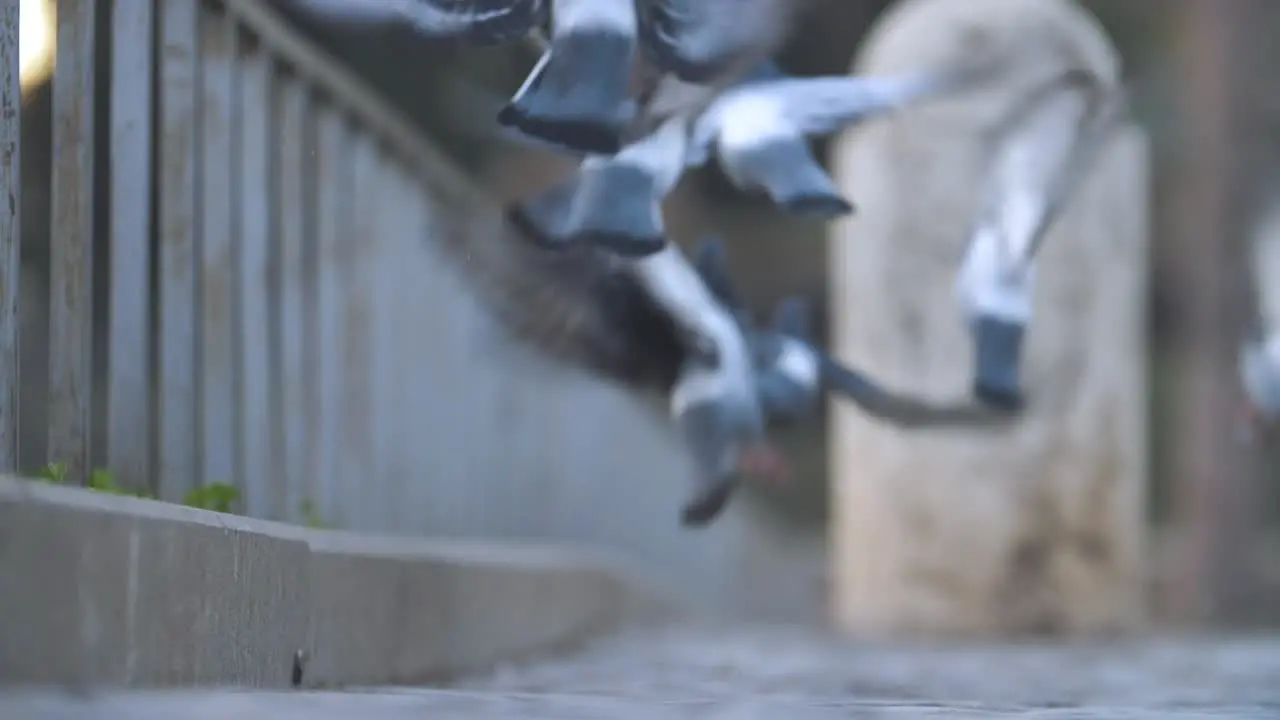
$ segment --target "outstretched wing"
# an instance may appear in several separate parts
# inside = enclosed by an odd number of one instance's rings
[[[769,77],[768,67],[757,67],[753,77],[747,78],[720,96],[709,110],[709,119],[718,120],[717,113],[732,117],[749,113],[775,115],[775,121],[796,134],[807,136],[832,134],[850,125],[915,102],[938,98],[978,86],[987,80],[999,67],[992,58],[981,56],[963,64],[944,70],[876,76]]]
[[[524,36],[545,20],[547,9],[546,0],[287,0],[287,4],[302,13],[339,22],[376,27],[405,26],[426,37],[457,39],[477,45],[497,44]]]
[[[1062,74],[1036,88],[1015,105],[991,135],[990,171],[981,222],[991,228],[1002,243],[1002,266],[1012,271],[1030,266],[1046,234],[1091,167],[1098,154],[1125,115],[1126,105],[1123,91],[1107,89],[1093,73],[1077,69]]]

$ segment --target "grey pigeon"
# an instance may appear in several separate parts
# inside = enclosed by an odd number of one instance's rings
[[[768,455],[763,414],[755,386],[754,370],[747,342],[740,325],[728,308],[718,301],[676,244],[668,243],[658,252],[627,263],[627,268],[658,306],[668,310],[676,325],[691,329],[685,333],[710,338],[716,349],[714,364],[694,354],[682,364],[670,398],[670,412],[692,453],[698,485],[681,518],[689,526],[703,526],[720,513],[737,482],[741,464],[754,462],[763,453]]]
[[[785,77],[770,63],[761,64],[749,75],[717,96],[693,122],[687,164],[698,167],[715,158],[731,182],[742,191],[761,189],[780,207],[792,213],[836,217],[854,210],[809,150],[808,137],[829,134],[918,100],[940,96],[969,87],[985,77],[986,66],[976,63],[955,70],[884,77],[829,76],[804,78]]]
[[[539,139],[583,152],[610,154],[618,151],[624,130],[634,119],[636,108],[629,92],[637,42],[637,23],[634,0],[552,0],[552,27],[549,45],[523,85],[498,115],[498,122]]]
[[[899,427],[914,429],[950,427],[983,427],[1007,423],[1014,415],[969,402],[933,403],[892,392],[870,377],[837,361],[817,346],[813,338],[807,304],[797,298],[782,301],[775,313],[772,327],[762,330],[744,327],[753,360],[757,392],[767,419],[772,422],[794,422],[812,413],[818,406],[824,393],[831,392],[849,399],[870,415]],[[695,251],[695,264],[705,283],[727,307],[741,307],[738,295],[728,275],[723,243],[717,237],[702,239]]]
[[[767,441],[746,338],[729,309],[717,299],[676,245],[667,242],[662,250],[642,258],[627,259],[586,246],[559,246],[563,253],[543,253],[548,262],[553,258],[585,264],[575,272],[594,290],[603,308],[618,326],[593,324],[596,336],[619,336],[607,342],[597,340],[590,343],[589,364],[608,367],[610,376],[632,376],[635,371],[623,368],[661,366],[670,368],[670,383],[667,387],[668,411],[695,463],[694,494],[681,513],[682,523],[691,527],[705,527],[724,509],[743,474],[777,477],[785,472],[780,455]],[[582,180],[575,177],[532,199],[511,206],[507,218],[538,244],[553,244],[573,209],[573,189]]]
[[[435,39],[455,39],[471,45],[492,45],[519,39],[544,22],[547,15],[547,3],[543,0],[287,0],[285,5],[305,14],[351,24],[375,28],[405,27],[422,36]]]
[[[1240,357],[1240,372],[1252,417],[1266,424],[1271,424],[1280,418],[1280,335],[1267,338],[1256,337],[1247,341],[1242,349]]]
[[[1125,103],[1121,92],[1107,90],[1095,76],[1083,70],[1070,70],[1037,87],[1012,108],[990,137],[991,158],[985,198],[958,276],[958,296],[974,342],[974,393],[979,399],[995,407],[1016,408],[1025,402],[1020,379],[1020,366],[1025,333],[1032,316],[1036,254],[1044,238],[1124,114]]]
[[[1242,286],[1251,297],[1248,332],[1239,353],[1239,373],[1245,397],[1245,425],[1241,428],[1247,440],[1257,440],[1259,430],[1272,431],[1280,421],[1280,330],[1280,258],[1280,195],[1274,195],[1262,213],[1252,223],[1248,264]]]
[[[639,14],[641,45],[648,60],[658,68],[686,82],[708,84],[750,68],[762,59],[774,56],[786,40],[802,2],[798,0],[635,0]]]

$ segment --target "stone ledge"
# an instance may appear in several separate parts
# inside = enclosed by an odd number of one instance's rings
[[[227,685],[289,687],[297,655],[303,658],[303,686],[415,682],[479,670],[491,664],[559,649],[658,608],[602,559],[569,549],[377,536],[302,527],[204,511],[172,504],[0,477],[0,684],[97,684],[160,687]]]

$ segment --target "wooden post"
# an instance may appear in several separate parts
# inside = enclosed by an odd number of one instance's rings
[[[57,61],[53,79],[52,184],[50,335],[49,461],[67,463],[67,478],[74,483],[85,483],[88,474],[90,435],[89,431],[92,370],[92,301],[95,107],[94,102],[96,0],[60,4],[57,16]]]
[[[1108,632],[1133,626],[1143,618],[1144,491],[1146,456],[1145,322],[1146,146],[1142,133],[1126,124],[1112,140],[1059,217],[1040,252],[1034,313],[1022,370],[1030,404],[1025,418],[1007,430],[910,433],[889,429],[840,404],[833,414],[832,610],[837,626],[856,634],[957,635]],[[839,355],[890,382],[945,397],[965,392],[970,385],[972,348],[955,294],[957,272],[981,198],[985,134],[1033,85],[1069,68],[1082,68],[1113,85],[1119,74],[1117,57],[1096,22],[1069,0],[910,0],[889,11],[874,29],[855,67],[859,74],[886,74],[949,67],[984,52],[1004,62],[998,78],[979,91],[921,105],[860,129],[837,146],[837,175],[861,212],[840,225],[832,242],[832,335]]]
[[[17,471],[18,395],[20,384],[18,354],[18,309],[20,250],[20,153],[21,97],[19,55],[19,0],[0,0],[0,205],[0,335],[0,472],[13,473]]]

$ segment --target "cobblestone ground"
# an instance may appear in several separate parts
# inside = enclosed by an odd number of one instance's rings
[[[1093,718],[1113,720],[1171,718],[1280,718],[1280,637],[1232,640],[1150,640],[1051,646],[904,648],[847,645],[799,629],[713,630],[666,629],[613,638],[563,660],[509,668],[444,689],[376,688],[331,692],[200,692],[125,694],[82,700],[33,695],[0,697],[0,717],[36,720],[155,720],[178,717],[205,720],[245,717],[386,720],[430,717],[434,720],[502,720],[519,718],[590,720],[814,720],[868,718]]]

